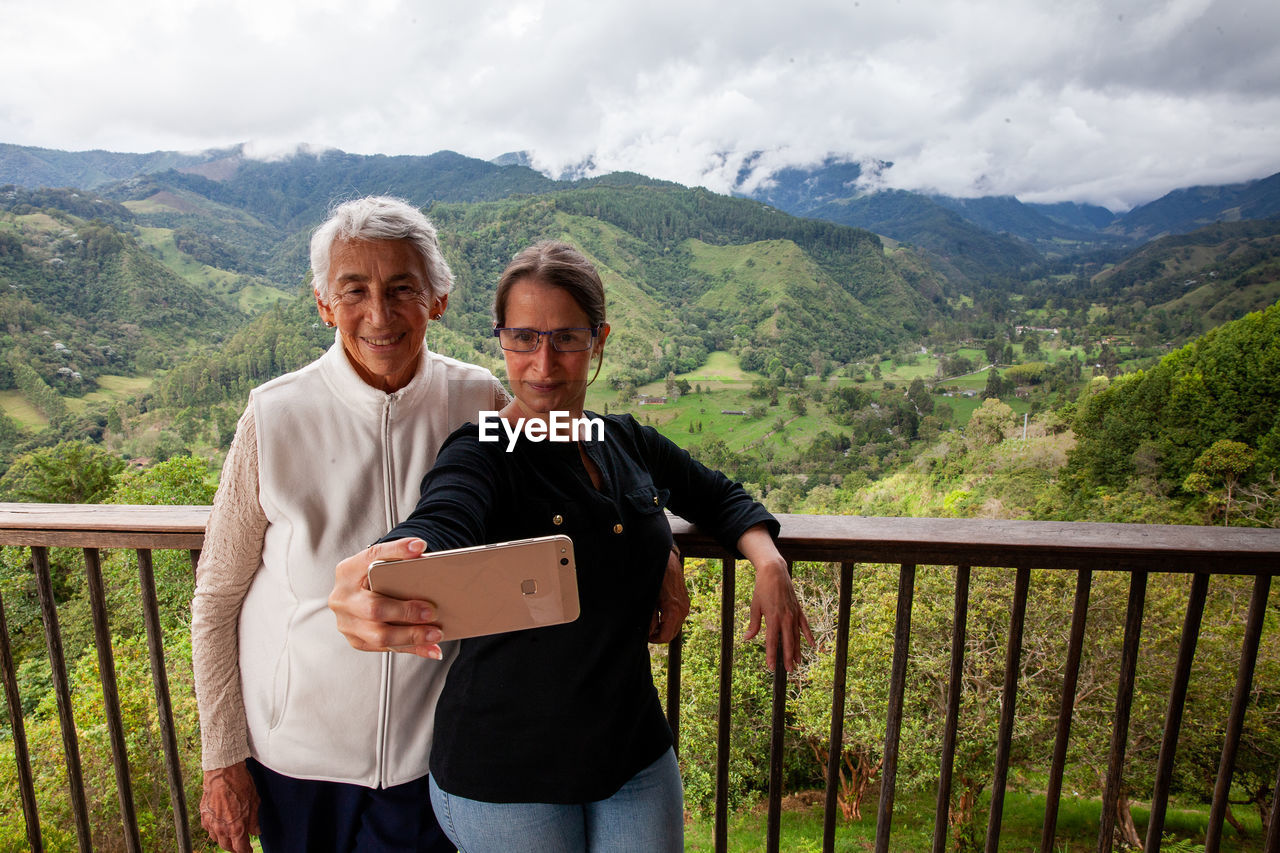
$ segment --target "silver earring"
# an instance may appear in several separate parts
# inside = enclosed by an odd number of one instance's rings
[[[325,326],[329,328],[333,328],[335,324],[333,322],[329,321],[325,321]]]

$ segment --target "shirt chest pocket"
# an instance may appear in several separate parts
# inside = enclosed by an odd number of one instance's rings
[[[621,517],[616,525],[624,528],[629,524],[637,526],[641,529],[632,532],[651,534],[656,533],[669,534],[670,529],[663,510],[670,496],[669,490],[660,489],[651,484],[630,491],[624,494],[620,505]],[[615,530],[617,534],[623,530]]]

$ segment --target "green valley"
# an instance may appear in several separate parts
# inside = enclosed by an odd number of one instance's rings
[[[1030,245],[1016,252],[948,254],[960,238],[953,214],[929,213],[953,230],[937,240],[904,242],[831,222],[793,217],[762,203],[623,174],[570,184],[546,180],[522,167],[500,167],[449,154],[409,159],[316,155],[266,165],[231,155],[178,171],[157,171],[84,190],[5,189],[0,195],[0,305],[4,310],[0,399],[7,421],[0,471],[23,455],[66,439],[87,439],[144,464],[189,451],[217,463],[250,387],[312,360],[333,338],[320,326],[305,279],[307,234],[340,187],[390,181],[426,201],[458,283],[446,317],[428,331],[430,347],[501,372],[502,362],[488,334],[493,286],[508,257],[538,238],[568,239],[595,261],[607,285],[614,335],[589,404],[599,411],[632,412],[707,462],[729,469],[776,508],[870,506],[892,513],[873,487],[977,453],[968,428],[976,413],[1002,422],[1000,438],[1051,439],[1047,458],[1063,459],[1103,381],[1146,369],[1205,332],[1272,305],[1280,295],[1280,224],[1268,219],[1222,223],[1125,249],[1111,239],[1077,240],[1072,254],[1041,255]],[[941,496],[903,501],[902,512],[985,512],[1040,518],[1054,501],[1023,493],[1024,503]],[[1190,461],[1188,448],[1162,477],[1171,505],[1161,517],[1193,520],[1205,497],[1173,482]],[[992,204],[954,208],[970,216],[1012,216],[1018,211]],[[1006,407],[998,418],[983,403],[990,398]],[[915,201],[893,197],[903,217]],[[959,479],[946,494],[972,493]],[[1114,469],[1137,477],[1136,462]]]

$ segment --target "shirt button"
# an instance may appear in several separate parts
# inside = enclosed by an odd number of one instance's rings
[[[616,523],[613,527],[613,532],[616,534],[621,534],[623,531],[623,525],[620,523]]]
[[[555,526],[559,526],[563,524],[563,518],[561,514],[557,514],[552,517],[552,522]]]

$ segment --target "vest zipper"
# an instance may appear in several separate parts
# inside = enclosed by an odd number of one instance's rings
[[[391,444],[391,413],[397,395],[388,395],[383,404],[381,423],[381,444],[384,485],[385,530],[390,530],[397,522],[397,505],[396,482],[394,475],[394,462]],[[382,685],[379,706],[379,731],[377,751],[377,788],[383,789],[386,785],[388,742],[390,735],[390,717],[392,674],[394,654],[390,652],[383,652]]]

